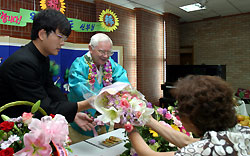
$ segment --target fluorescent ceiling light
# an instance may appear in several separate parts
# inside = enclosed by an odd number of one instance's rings
[[[187,12],[195,11],[199,10],[206,9],[206,7],[201,5],[200,3],[196,3],[194,4],[188,5],[180,7],[179,8]]]

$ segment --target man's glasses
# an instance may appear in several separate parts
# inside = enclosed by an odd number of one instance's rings
[[[62,35],[58,34],[55,32],[54,32],[60,39],[60,40],[64,42],[68,39],[67,36]]]
[[[111,51],[98,50],[97,51],[103,55],[108,54],[106,55],[111,56],[115,53]]]

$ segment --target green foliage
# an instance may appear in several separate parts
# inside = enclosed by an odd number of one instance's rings
[[[1,118],[5,121],[6,121],[10,119],[9,117],[3,114],[2,113]]]
[[[41,100],[39,100],[32,106],[31,113],[34,114],[37,110],[38,112],[38,110],[40,106]]]
[[[245,93],[243,91],[239,93],[239,97],[242,99],[244,97]]]

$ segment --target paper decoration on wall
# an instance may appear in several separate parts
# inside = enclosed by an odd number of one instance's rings
[[[99,21],[101,22],[101,26],[105,28],[107,30],[112,32],[117,29],[117,26],[119,26],[119,21],[117,15],[112,11],[108,9],[104,10],[103,10],[101,14],[100,16],[99,14]]]
[[[4,10],[0,10],[0,24],[11,25],[21,26],[25,26],[27,24],[21,21],[23,21],[23,17],[18,13]]]
[[[50,61],[50,69],[49,70],[53,77],[57,76],[55,77],[57,77],[55,81],[54,80],[54,85],[55,85],[60,88],[61,88],[61,83],[59,82],[60,78],[59,74],[60,72],[60,65],[58,64],[54,61]]]
[[[28,22],[29,23],[33,23],[33,19],[36,13],[38,13],[38,11],[29,10],[20,8],[20,13],[9,11],[4,10],[0,10],[0,24],[18,26],[26,26]],[[103,27],[102,28],[101,22],[88,22],[82,21],[78,19],[68,18],[69,21],[71,25],[71,29],[77,32],[94,32],[98,31],[103,32],[111,32]]]
[[[40,0],[40,5],[42,10],[44,10],[48,8],[56,9],[58,11],[62,12],[64,14],[65,9],[66,9],[65,5],[64,0]]]

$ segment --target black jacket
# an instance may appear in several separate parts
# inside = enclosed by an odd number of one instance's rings
[[[0,67],[0,106],[10,102],[19,101],[26,101],[35,102],[41,99],[41,107],[45,110],[47,114],[61,114],[65,116],[68,122],[72,122],[73,121],[78,108],[76,103],[69,102],[64,94],[60,90],[59,88],[55,86],[53,82],[52,77],[49,71],[49,64],[50,58],[42,55],[32,42],[22,47],[9,57]],[[30,112],[31,108],[30,106],[15,106],[17,107],[12,107],[1,113],[9,116],[10,117],[16,117],[22,115],[23,112]],[[41,118],[41,113],[36,113],[35,117]]]

